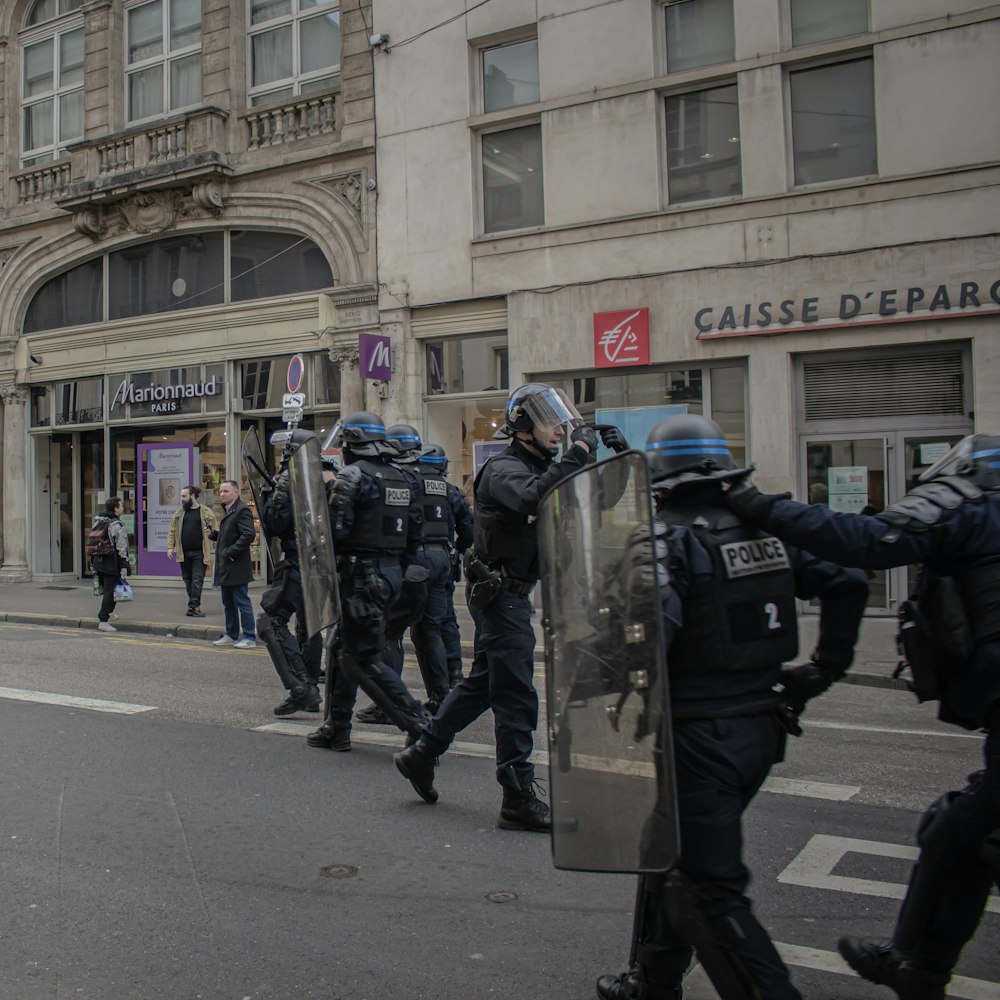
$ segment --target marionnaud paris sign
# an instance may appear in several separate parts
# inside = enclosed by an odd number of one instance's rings
[[[196,412],[200,407],[200,401],[202,397],[219,395],[223,390],[223,378],[214,375],[206,381],[190,382],[179,384],[164,384],[153,381],[148,385],[137,387],[129,376],[124,377],[118,386],[111,401],[111,412],[127,403],[132,405],[132,416],[142,415],[143,410],[151,415],[187,412]],[[187,405],[189,400],[197,400],[194,406]]]

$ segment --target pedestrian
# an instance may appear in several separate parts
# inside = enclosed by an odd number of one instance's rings
[[[216,560],[214,582],[220,588],[225,617],[225,633],[212,643],[217,646],[231,645],[239,649],[256,648],[256,637],[253,608],[249,597],[248,586],[253,576],[250,547],[257,537],[252,512],[241,499],[239,484],[233,480],[222,480],[219,489],[219,496],[224,512],[217,528],[205,527],[206,536],[216,543]]]
[[[469,676],[457,683],[415,744],[394,755],[396,766],[425,802],[437,802],[438,794],[433,784],[435,766],[457,735],[492,707],[495,717],[496,775],[504,793],[497,825],[504,829],[546,831],[551,828],[549,807],[536,796],[531,756],[538,719],[538,698],[533,679],[535,638],[530,595],[538,579],[538,553],[535,522],[539,501],[550,487],[592,461],[597,449],[596,431],[582,422],[579,413],[561,390],[538,382],[516,388],[506,404],[505,422],[496,435],[510,440],[508,449],[488,460],[477,475],[474,490],[475,543],[466,568],[478,578],[467,583],[467,598],[475,627],[473,662]],[[569,423],[577,424],[570,434],[570,447],[556,460]]]
[[[938,697],[940,719],[968,730],[985,730],[984,769],[970,776],[964,789],[947,792],[927,808],[915,835],[920,851],[891,939],[845,936],[838,941],[838,950],[855,971],[868,981],[889,986],[902,1000],[942,1000],[963,947],[975,933],[993,882],[1000,883],[997,849],[1000,820],[1000,436],[978,434],[967,437],[920,475],[918,484],[899,501],[873,516],[842,514],[793,502],[788,494],[768,495],[747,484],[728,493],[731,508],[791,544],[807,544],[812,551],[871,570],[921,564],[913,599],[900,609],[901,632],[921,700]]]
[[[167,556],[179,563],[188,599],[187,617],[205,617],[201,607],[201,599],[206,570],[211,561],[211,548],[208,531],[217,529],[217,518],[211,508],[200,504],[201,487],[195,485],[189,485],[181,490],[181,507],[174,513],[169,526],[167,540]]]
[[[806,551],[786,548],[728,510],[723,485],[749,474],[736,468],[721,428],[703,415],[668,417],[653,427],[646,444],[657,522],[666,526],[666,546],[659,559],[670,710],[680,856],[669,872],[641,877],[633,929],[632,966],[620,976],[601,975],[596,986],[600,1000],[680,1000],[681,984],[694,952],[719,995],[727,999],[801,1000],[766,930],[757,922],[745,893],[751,876],[742,858],[742,815],[776,763],[783,758],[787,733],[799,729],[783,704],[800,713],[806,699],[843,675],[850,665],[869,589],[864,574],[816,559]],[[817,645],[808,664],[782,669],[799,652],[795,599],[818,598],[822,601]]]
[[[407,689],[401,677],[384,663],[387,611],[398,599],[420,535],[420,514],[408,480],[392,463],[397,450],[386,441],[384,423],[377,414],[362,410],[348,416],[333,429],[324,448],[341,448],[344,466],[328,485],[342,612],[333,653],[327,665],[325,718],[322,726],[307,736],[308,746],[345,752],[351,749],[352,717],[359,685],[400,730],[417,735],[428,713]]]
[[[122,498],[112,497],[105,502],[105,512],[95,517],[87,542],[87,550],[91,557],[92,570],[101,578],[102,600],[98,618],[98,630],[105,632],[117,632],[116,628],[109,623],[116,606],[114,590],[119,581],[126,579],[129,571],[128,532],[121,518],[124,508]]]

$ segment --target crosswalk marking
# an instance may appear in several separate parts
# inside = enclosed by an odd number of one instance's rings
[[[0,698],[20,701],[69,707],[109,713],[130,715],[154,711],[156,706],[111,701],[45,692],[0,687]]]

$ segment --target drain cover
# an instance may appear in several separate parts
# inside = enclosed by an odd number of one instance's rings
[[[73,587],[59,586],[51,585],[46,585],[39,588],[43,590],[64,591],[72,591],[78,588]]]
[[[359,870],[357,867],[344,864],[335,864],[324,867],[320,869],[321,874],[330,878],[348,878],[356,876]]]
[[[491,901],[497,903],[505,903],[514,901],[518,898],[517,894],[511,891],[497,891],[486,894],[486,898]]]

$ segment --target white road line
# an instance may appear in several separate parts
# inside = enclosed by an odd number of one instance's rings
[[[926,736],[957,739],[976,740],[981,742],[983,738],[981,734],[953,731],[944,731],[924,729],[913,729],[875,726],[834,722],[828,722],[804,719],[802,723],[804,730],[810,727],[901,735]]]
[[[835,868],[847,854],[852,853],[914,861],[920,852],[916,847],[828,835],[815,834],[793,860],[777,877],[778,882],[794,885],[894,899],[903,899],[907,888],[905,884],[852,877],[832,874]],[[987,910],[1000,913],[1000,900],[994,896],[987,901]]]
[[[157,706],[135,704],[58,694],[0,687],[0,698],[12,700],[77,708],[102,712],[127,715],[144,713],[156,710]]]
[[[824,799],[834,801],[848,801],[861,791],[861,786],[851,786],[804,780],[775,777],[769,777],[761,790],[773,793]]]

